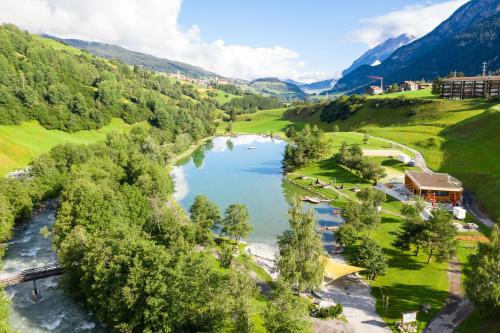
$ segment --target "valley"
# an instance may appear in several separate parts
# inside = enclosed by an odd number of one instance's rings
[[[0,0],[0,275],[0,333],[94,332],[327,333],[500,333],[500,137],[499,1],[473,0],[463,2],[427,2],[406,7],[389,1],[375,11],[369,6],[355,8],[349,3],[324,5],[325,11],[311,11],[311,5],[267,3],[265,12],[255,3],[195,4],[183,1],[74,4],[62,1],[42,0],[36,16],[31,6],[22,7]]]

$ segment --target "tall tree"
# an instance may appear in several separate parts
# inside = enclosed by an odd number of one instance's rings
[[[354,252],[351,257],[350,261],[354,264],[365,269],[361,274],[366,275],[370,280],[374,280],[378,276],[383,274],[387,268],[388,264],[387,257],[383,250],[376,242],[371,239],[366,237],[363,240],[361,244],[355,248]]]
[[[230,237],[235,238],[238,243],[241,238],[245,237],[252,231],[252,227],[249,223],[249,215],[248,210],[245,205],[239,204],[231,204],[226,210],[222,221],[223,233]]]
[[[423,248],[428,254],[428,263],[430,263],[433,256],[435,256],[439,262],[449,259],[455,252],[455,248],[456,240],[455,242],[456,230],[451,221],[451,215],[444,208],[438,208],[433,210],[431,218],[425,221],[424,226],[424,231],[422,241]]]
[[[282,235],[278,236],[279,253],[276,259],[276,265],[283,280],[302,290],[309,288],[315,288],[320,284],[323,278],[325,261],[324,251],[321,237],[316,231],[316,220],[314,210],[304,212],[303,208],[299,200],[295,200],[289,212],[289,224],[291,229],[285,231]]]
[[[326,147],[323,139],[323,132],[316,126],[311,127],[307,124],[301,131],[297,131],[290,129],[287,133],[290,140],[285,150],[283,162],[283,169],[286,171],[292,171],[297,168],[307,165],[312,162],[320,159],[324,152]]]
[[[477,253],[470,258],[470,268],[466,272],[467,278],[465,287],[467,295],[483,313],[489,316],[500,316],[500,235],[499,226],[495,225],[491,234],[491,241],[487,243],[480,243]]]
[[[307,319],[307,308],[301,303],[299,298],[293,294],[290,288],[282,282],[279,282],[277,288],[273,293],[273,297],[272,301],[268,303],[268,306],[263,315],[264,322],[264,326],[269,333],[300,333],[310,331],[311,327],[311,323]]]
[[[220,219],[220,214],[218,206],[214,203],[209,200],[206,196],[202,195],[197,195],[195,199],[189,210],[191,216],[191,220],[196,226],[196,241],[200,244],[206,244],[210,243],[213,238],[211,229]]]
[[[415,246],[415,255],[418,256],[421,244],[423,243],[425,228],[425,222],[421,215],[421,213],[424,207],[422,201],[418,201],[413,205],[405,204],[401,210],[401,214],[405,217],[400,231],[394,244],[395,246],[403,251],[407,251],[410,250],[412,245]]]

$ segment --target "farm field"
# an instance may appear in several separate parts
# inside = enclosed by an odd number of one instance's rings
[[[0,175],[4,175],[16,169],[26,167],[33,158],[48,151],[55,146],[59,144],[70,143],[85,144],[94,143],[105,139],[106,135],[112,132],[128,132],[133,126],[126,124],[122,119],[112,119],[111,123],[98,130],[79,131],[74,133],[70,133],[57,130],[48,130],[43,127],[36,121],[25,122],[19,125],[0,125]],[[148,126],[144,124],[134,126]]]

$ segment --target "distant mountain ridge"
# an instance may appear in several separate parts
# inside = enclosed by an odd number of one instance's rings
[[[306,99],[307,95],[299,86],[293,83],[288,82],[272,77],[267,78],[261,78],[251,81],[247,86],[252,92],[267,95],[274,96],[288,101],[293,100],[302,100]]]
[[[99,57],[113,59],[132,65],[141,66],[159,72],[175,74],[177,73],[194,78],[210,78],[221,77],[220,75],[203,69],[199,67],[180,62],[162,58],[138,52],[132,51],[116,45],[102,43],[98,42],[86,41],[75,39],[65,39],[54,36],[44,34],[43,37],[50,38],[61,42],[79,49],[82,49]]]
[[[342,72],[343,77],[344,76],[353,71],[359,67],[363,65],[368,65],[373,66],[381,63],[385,60],[396,50],[402,46],[406,45],[415,39],[415,37],[409,34],[402,34],[396,37],[390,38],[366,52],[356,60],[355,60],[351,66]]]
[[[337,80],[333,79],[329,79],[310,83],[303,83],[295,81],[291,79],[285,79],[287,80],[283,80],[283,81],[297,85],[304,93],[309,94],[318,94],[326,90],[328,90],[332,89]]]
[[[482,62],[486,61],[489,69],[496,70],[500,67],[500,24],[499,20],[500,0],[472,0],[462,6],[446,20],[425,36],[397,49],[393,54],[378,66],[363,65],[341,78],[332,90],[325,93],[334,94],[360,92],[373,81],[366,76],[383,76],[386,84],[407,80],[432,79],[437,76],[444,76],[453,70],[462,71],[467,75],[477,75],[480,71]]]

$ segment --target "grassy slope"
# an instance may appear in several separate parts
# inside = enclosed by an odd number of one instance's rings
[[[306,123],[317,124],[327,131],[331,130],[334,124],[338,124],[342,130],[350,130],[365,131],[370,134],[389,139],[408,145],[422,152],[428,164],[433,170],[452,174],[464,183],[465,187],[475,193],[479,200],[494,219],[500,217],[500,207],[497,203],[500,197],[500,136],[498,132],[500,125],[500,105],[482,100],[450,101],[446,100],[434,100],[415,108],[417,114],[409,117],[409,107],[395,109],[385,108],[375,109],[367,106],[350,118],[333,124],[324,124],[319,121],[319,114],[313,114],[304,118],[290,119],[282,119],[284,109],[257,113],[248,117],[249,121],[237,122],[234,127],[236,132],[265,133],[283,131],[292,124],[302,127]],[[429,147],[425,144],[430,137],[437,141],[437,147]],[[422,93],[418,91],[405,93]]]
[[[436,99],[436,96],[432,95],[431,90],[430,88],[426,89],[413,91],[408,91],[402,92],[392,93],[381,95],[369,96],[368,99],[387,98],[394,98],[398,97],[403,96],[410,98]]]
[[[98,130],[80,131],[73,133],[69,133],[56,130],[47,130],[35,121],[26,122],[19,125],[0,125],[0,175],[4,175],[9,172],[17,168],[23,168],[35,157],[50,150],[54,146],[64,143],[75,143],[84,144],[93,143],[104,139],[108,133],[115,131],[120,132],[127,132],[133,127],[118,119],[113,119],[110,124]]]
[[[282,116],[286,109],[276,109],[274,110],[270,110],[260,111],[253,114],[240,116],[239,120],[234,125],[233,131],[236,133],[246,133],[267,134],[274,133],[282,135],[288,126],[295,125],[302,128],[306,122],[298,121],[293,121],[282,119]]]
[[[365,109],[346,121],[342,122],[342,126],[366,131],[371,134],[397,141],[415,148],[423,153],[429,166],[435,171],[446,172],[453,175],[463,182],[466,188],[474,192],[494,219],[500,216],[500,208],[497,204],[500,194],[500,136],[497,132],[500,127],[500,112],[493,104],[475,100],[477,101],[435,101],[419,108],[415,116],[409,117],[407,109],[401,108],[396,110],[384,109]],[[438,147],[429,147],[424,144],[430,138],[435,138]]]

